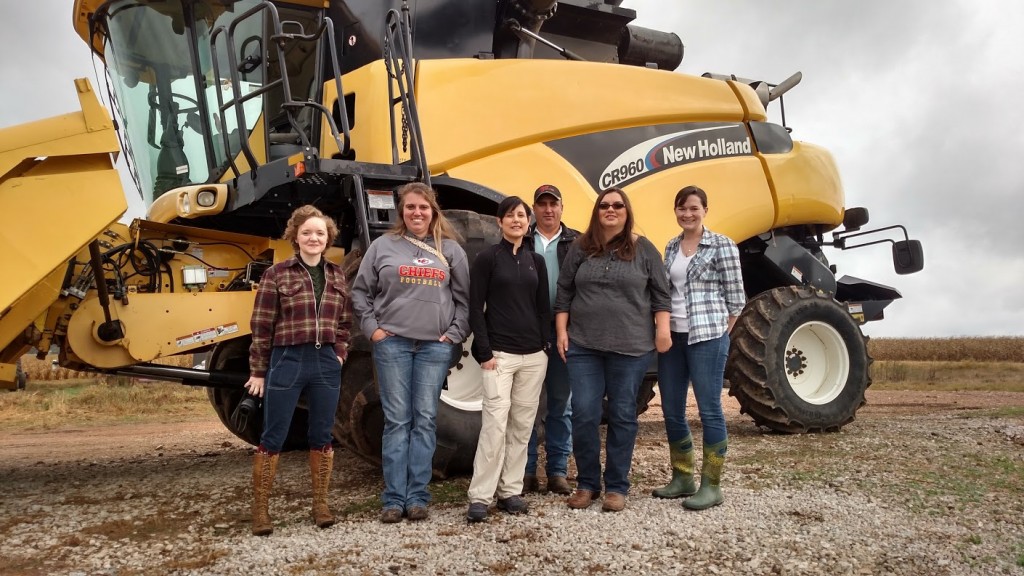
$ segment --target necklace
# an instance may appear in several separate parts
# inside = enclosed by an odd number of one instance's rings
[[[689,257],[693,255],[696,251],[699,245],[700,244],[696,244],[691,248],[686,247],[681,241],[680,248],[682,252],[685,257]]]

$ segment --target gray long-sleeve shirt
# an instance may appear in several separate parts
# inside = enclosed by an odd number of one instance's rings
[[[568,332],[571,341],[586,348],[638,357],[654,349],[654,312],[671,311],[671,300],[667,277],[659,251],[643,236],[637,238],[636,253],[632,261],[623,261],[611,253],[589,258],[580,250],[578,242],[573,244],[560,271],[555,307],[555,313],[569,312]]]
[[[385,234],[372,243],[364,256],[351,289],[352,306],[364,335],[369,338],[377,328],[415,340],[437,340],[443,335],[455,343],[463,342],[469,335],[469,295],[470,277],[467,257],[461,246],[453,240],[443,240],[442,251],[449,264],[448,268],[433,254],[416,246],[402,237],[392,234]],[[422,240],[427,244],[436,247],[432,237]]]

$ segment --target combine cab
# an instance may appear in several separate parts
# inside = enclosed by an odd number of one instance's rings
[[[74,9],[75,29],[106,66],[119,119],[118,135],[85,81],[77,81],[84,109],[69,122],[6,129],[1,133],[0,234],[5,234],[1,256],[20,273],[0,291],[0,376],[27,350],[59,346],[61,364],[70,368],[167,379],[208,387],[212,403],[227,428],[249,443],[259,440],[258,424],[230,418],[243,394],[254,288],[265,268],[292,255],[290,246],[277,240],[292,209],[311,202],[338,221],[342,232],[330,255],[353,273],[366,246],[396,222],[395,189],[406,182],[423,181],[437,188],[442,206],[461,231],[470,257],[497,238],[493,209],[507,195],[527,196],[541,183],[556,184],[563,191],[567,224],[584,228],[597,190],[620,186],[631,196],[640,228],[658,246],[679,232],[668,210],[679,187],[693,183],[707,189],[714,207],[707,224],[739,243],[749,303],[735,330],[728,370],[732,393],[758,424],[787,433],[837,429],[852,420],[868,386],[870,361],[858,323],[881,319],[883,308],[901,295],[894,289],[836,273],[821,250],[891,242],[897,272],[914,272],[924,265],[917,241],[889,239],[900,226],[866,231],[867,210],[846,207],[834,160],[824,149],[791,139],[789,127],[767,121],[766,107],[798,82],[798,76],[778,85],[726,76],[695,77],[672,72],[683,58],[677,35],[633,26],[634,10],[588,0],[376,0],[267,2],[254,0],[77,0]],[[470,471],[479,425],[479,368],[467,354],[451,371],[439,414],[435,471],[440,475]],[[336,419],[335,438],[369,460],[379,461],[383,420],[366,337],[355,334]],[[109,157],[121,148],[148,211],[128,227],[115,223],[126,207]],[[27,256],[25,228],[44,210],[59,239]],[[153,361],[178,354],[207,354],[202,369],[168,368]],[[290,444],[302,444],[306,409],[299,407]],[[58,130],[74,124],[73,142]]]

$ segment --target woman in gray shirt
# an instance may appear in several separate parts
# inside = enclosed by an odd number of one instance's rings
[[[671,346],[670,319],[671,302],[667,279],[659,252],[649,240],[633,233],[633,213],[628,199],[621,189],[612,188],[599,193],[587,231],[571,247],[560,272],[555,307],[558,352],[567,363],[572,399],[573,451],[577,466],[578,486],[568,502],[569,508],[580,509],[588,507],[601,492],[600,431],[603,398],[608,397],[604,511],[623,510],[630,485],[628,478],[637,431],[636,398],[646,369],[651,365],[655,348],[662,353]]]
[[[456,240],[457,235],[440,210],[434,189],[415,181],[399,188],[399,220],[393,230],[373,241],[363,258],[352,288],[352,305],[362,331],[372,341],[375,370],[385,421],[382,442],[382,461],[385,485],[382,500],[381,522],[398,523],[404,516],[413,522],[427,519],[430,496],[427,486],[431,478],[432,461],[436,446],[436,418],[438,402],[454,347],[469,335],[469,270],[466,253]]]

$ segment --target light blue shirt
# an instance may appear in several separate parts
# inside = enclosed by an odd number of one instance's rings
[[[544,238],[542,234],[538,231],[534,231],[534,250],[543,257],[548,275],[549,301],[553,307],[556,296],[557,284],[559,273],[559,265],[557,252],[561,231],[561,226],[558,233],[550,240]]]

